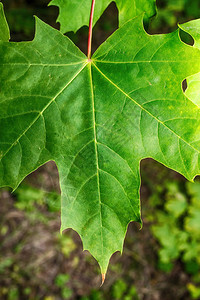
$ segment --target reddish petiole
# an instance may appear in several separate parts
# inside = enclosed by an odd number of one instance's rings
[[[91,10],[90,17],[89,28],[88,43],[88,60],[92,59],[91,58],[91,53],[92,37],[92,32],[93,22],[94,12],[95,4],[95,0],[92,0]]]

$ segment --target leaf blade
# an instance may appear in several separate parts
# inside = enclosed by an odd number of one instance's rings
[[[128,224],[133,220],[141,223],[139,194],[140,184],[140,161],[147,157],[151,157],[182,174],[190,180],[199,172],[199,157],[200,145],[199,130],[200,126],[199,107],[184,96],[180,85],[184,78],[200,71],[200,51],[181,42],[177,32],[167,35],[150,36],[144,31],[142,19],[137,17],[122,27],[99,48],[90,62],[70,40],[41,21],[37,20],[36,36],[33,42],[19,43],[1,43],[0,48],[2,71],[0,77],[2,88],[0,92],[0,129],[0,150],[5,156],[1,161],[0,176],[0,186],[9,185],[16,187],[26,175],[49,160],[54,160],[58,166],[62,196],[62,229],[72,228],[78,232],[83,241],[83,248],[89,250],[99,263],[102,273],[106,273],[110,257],[116,251],[122,251],[124,239]],[[8,152],[10,142],[13,147]]]

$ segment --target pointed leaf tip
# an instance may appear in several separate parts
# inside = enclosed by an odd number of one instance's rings
[[[101,287],[102,287],[105,281],[106,275],[105,273],[102,273],[102,280]]]

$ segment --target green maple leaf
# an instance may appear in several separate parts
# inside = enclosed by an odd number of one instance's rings
[[[83,26],[85,25],[89,25],[90,9],[92,0],[52,0],[49,5],[54,5],[59,7],[59,16],[57,20],[61,26],[61,32],[65,33],[69,31],[73,31],[75,32]],[[145,12],[145,21],[156,14],[155,0],[115,0],[117,7],[119,11],[119,25],[122,26],[126,22],[138,15]],[[93,26],[96,23],[107,7],[113,0],[98,0],[96,2],[94,14],[94,21]]]
[[[5,17],[3,7],[3,5],[0,1],[0,41],[9,41],[10,37],[10,34],[7,22]]]
[[[0,87],[0,186],[9,186],[15,189],[25,176],[49,160],[55,161],[59,172],[62,195],[62,229],[71,228],[78,232],[83,242],[83,248],[89,250],[99,263],[102,273],[106,273],[110,257],[115,251],[122,251],[124,238],[129,222],[136,221],[141,223],[139,195],[140,181],[140,160],[150,157],[177,171],[190,180],[200,173],[199,166],[200,140],[200,120],[199,107],[185,96],[181,87],[182,81],[187,77],[200,72],[200,50],[185,44],[180,40],[178,30],[171,34],[150,36],[144,31],[142,17],[137,17],[116,31],[96,52],[90,61],[67,37],[36,18],[36,34],[33,42],[14,43],[0,42]],[[186,30],[194,36],[188,24]],[[195,34],[199,29],[199,23],[196,23]]]

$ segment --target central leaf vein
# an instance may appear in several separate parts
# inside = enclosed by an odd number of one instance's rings
[[[98,152],[97,145],[97,141],[96,124],[95,108],[94,95],[94,91],[92,75],[91,62],[89,65],[88,63],[89,69],[90,78],[91,86],[92,104],[93,113],[93,117],[94,135],[94,142],[96,159],[97,175],[97,179],[98,195],[99,199],[100,217],[100,223],[101,227],[100,229],[101,233],[101,237],[102,253],[103,255],[103,234],[102,230],[103,226],[102,221],[102,205],[101,198],[100,185],[99,170],[100,172],[99,165]]]

